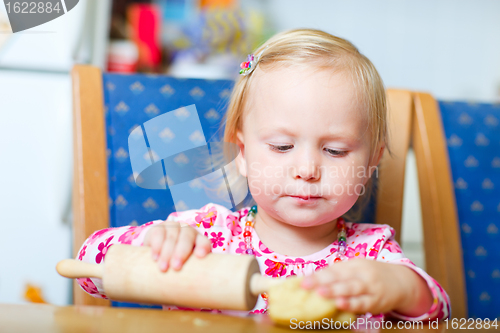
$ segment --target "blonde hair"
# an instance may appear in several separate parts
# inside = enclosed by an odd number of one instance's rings
[[[254,54],[260,54],[256,68],[264,70],[276,68],[280,66],[296,66],[302,64],[316,67],[320,69],[331,69],[350,75],[357,92],[357,98],[367,112],[368,126],[367,130],[371,137],[371,157],[376,155],[381,144],[387,145],[388,141],[387,118],[387,105],[384,85],[380,76],[371,61],[360,53],[356,47],[348,41],[319,30],[309,29],[297,29],[280,33],[272,37],[258,48]],[[245,106],[253,78],[253,72],[245,76],[240,75],[234,86],[223,124],[225,124],[223,142],[237,143],[236,133],[242,129]],[[359,220],[361,212],[369,201],[372,191],[372,179],[367,182],[365,194],[361,195],[355,205],[344,215],[346,219],[353,221]],[[254,204],[250,201],[245,204]]]

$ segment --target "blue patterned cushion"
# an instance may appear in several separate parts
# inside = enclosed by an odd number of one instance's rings
[[[447,140],[451,167],[455,190],[463,248],[464,265],[468,298],[469,317],[494,319],[500,316],[500,238],[499,234],[500,220],[500,105],[484,104],[473,104],[461,102],[439,102]]]
[[[233,81],[221,80],[177,79],[163,76],[104,74],[103,79],[107,134],[107,146],[109,181],[110,225],[114,227],[129,225],[140,225],[152,220],[165,219],[175,210],[171,195],[169,190],[155,190],[140,188],[135,183],[129,158],[128,137],[131,131],[136,127],[157,116],[195,103],[206,142],[215,142],[222,141],[222,133],[218,130],[227,106],[227,102],[233,85]],[[113,306],[137,306],[132,304],[113,302]]]
[[[157,116],[191,104],[195,104],[206,141],[211,142],[222,141],[219,129],[233,82],[224,80],[178,79],[161,76],[129,75],[105,74],[103,78],[106,113],[107,134],[110,205],[111,227],[141,224],[158,219],[164,219],[175,210],[169,190],[154,190],[141,188],[136,185],[133,177],[128,147],[128,136],[134,128]]]

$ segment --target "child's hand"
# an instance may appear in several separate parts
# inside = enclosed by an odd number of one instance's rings
[[[368,312],[375,314],[385,313],[393,311],[410,316],[419,316],[431,308],[433,298],[425,282],[409,268],[401,265],[380,262],[363,259],[355,259],[334,264],[303,279],[302,287],[306,289],[316,289],[319,294],[327,298],[334,298],[338,309],[360,314]]]
[[[201,258],[211,251],[211,244],[208,238],[200,234],[193,228],[187,225],[176,222],[166,221],[151,228],[145,236],[143,246],[150,246],[152,250],[153,260],[158,262],[160,270],[164,272],[170,267],[178,271],[193,252],[197,257]]]

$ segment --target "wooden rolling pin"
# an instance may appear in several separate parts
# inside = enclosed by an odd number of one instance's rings
[[[180,271],[170,269],[166,272],[161,272],[153,259],[150,247],[143,247],[118,244],[114,244],[108,250],[103,264],[91,264],[72,259],[61,260],[56,267],[59,274],[65,277],[72,278],[92,277],[102,279],[106,295],[112,300],[148,304],[163,304],[199,308],[241,310],[248,311],[254,308],[259,294],[267,290],[272,284],[281,283],[278,279],[263,277],[260,273],[257,261],[254,256],[244,255],[215,254],[211,252],[201,259],[193,255],[186,261]]]

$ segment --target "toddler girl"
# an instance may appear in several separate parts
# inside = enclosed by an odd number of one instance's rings
[[[210,203],[198,209],[170,214],[166,221],[153,221],[137,227],[124,227],[97,231],[85,241],[78,255],[79,260],[95,263],[102,262],[108,247],[117,243],[150,246],[160,271],[179,270],[190,255],[201,257],[211,252],[256,256],[263,275],[284,279],[292,275],[306,276],[301,287],[314,290],[325,297],[334,299],[338,308],[349,312],[387,315],[406,320],[444,319],[450,315],[449,298],[438,283],[404,256],[394,237],[394,231],[390,226],[347,222],[357,206],[367,197],[366,189],[387,145],[386,102],[383,83],[372,63],[347,41],[318,30],[301,29],[278,34],[263,44],[242,68],[232,94],[225,124],[224,141],[236,143],[241,150],[236,160],[240,175],[246,178],[255,204],[234,212],[222,206]],[[79,279],[80,286],[95,297],[105,297],[100,279]],[[252,313],[266,312],[267,295],[262,293]]]

